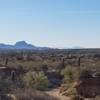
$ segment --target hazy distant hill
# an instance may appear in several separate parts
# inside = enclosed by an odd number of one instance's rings
[[[51,48],[45,47],[38,47],[31,44],[29,44],[24,41],[19,41],[14,44],[16,45],[9,45],[1,43],[0,45],[0,49],[27,49],[40,50],[47,50]]]

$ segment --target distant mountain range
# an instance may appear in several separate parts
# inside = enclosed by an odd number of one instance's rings
[[[22,49],[35,50],[44,50],[57,49],[83,49],[83,47],[75,46],[77,47],[67,48],[53,48],[45,47],[41,47],[35,46],[31,44],[29,44],[25,41],[19,41],[17,42],[13,45],[3,44],[5,43],[0,43],[0,49]]]
[[[47,50],[51,48],[46,47],[38,47],[31,44],[26,43],[28,42],[23,41],[19,41],[14,44],[16,45],[11,45],[0,43],[0,49],[26,49],[39,50]]]

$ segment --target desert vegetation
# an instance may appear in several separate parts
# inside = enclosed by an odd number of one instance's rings
[[[40,51],[24,50],[6,50],[0,51],[0,100],[64,100],[63,98],[64,95],[65,100],[84,100],[87,98],[90,100],[94,99],[95,100],[99,100],[100,92],[100,50],[96,49],[85,49],[79,50],[81,49],[75,50],[76,49],[70,50],[60,50],[57,49],[53,50]],[[50,95],[53,94],[49,91],[54,91],[56,88],[58,95],[59,95],[63,96],[60,98],[59,97],[55,95]]]

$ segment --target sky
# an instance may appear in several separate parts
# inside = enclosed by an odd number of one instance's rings
[[[33,44],[37,46],[43,46],[64,48],[73,47],[77,47],[96,48],[100,48],[100,0],[0,0],[0,43],[14,44],[15,42],[23,40],[29,43]]]

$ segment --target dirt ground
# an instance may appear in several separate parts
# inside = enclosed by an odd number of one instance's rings
[[[58,89],[54,89],[50,91],[45,92],[48,94],[61,100],[70,100],[70,98],[62,95],[62,94],[59,93],[59,87]]]

